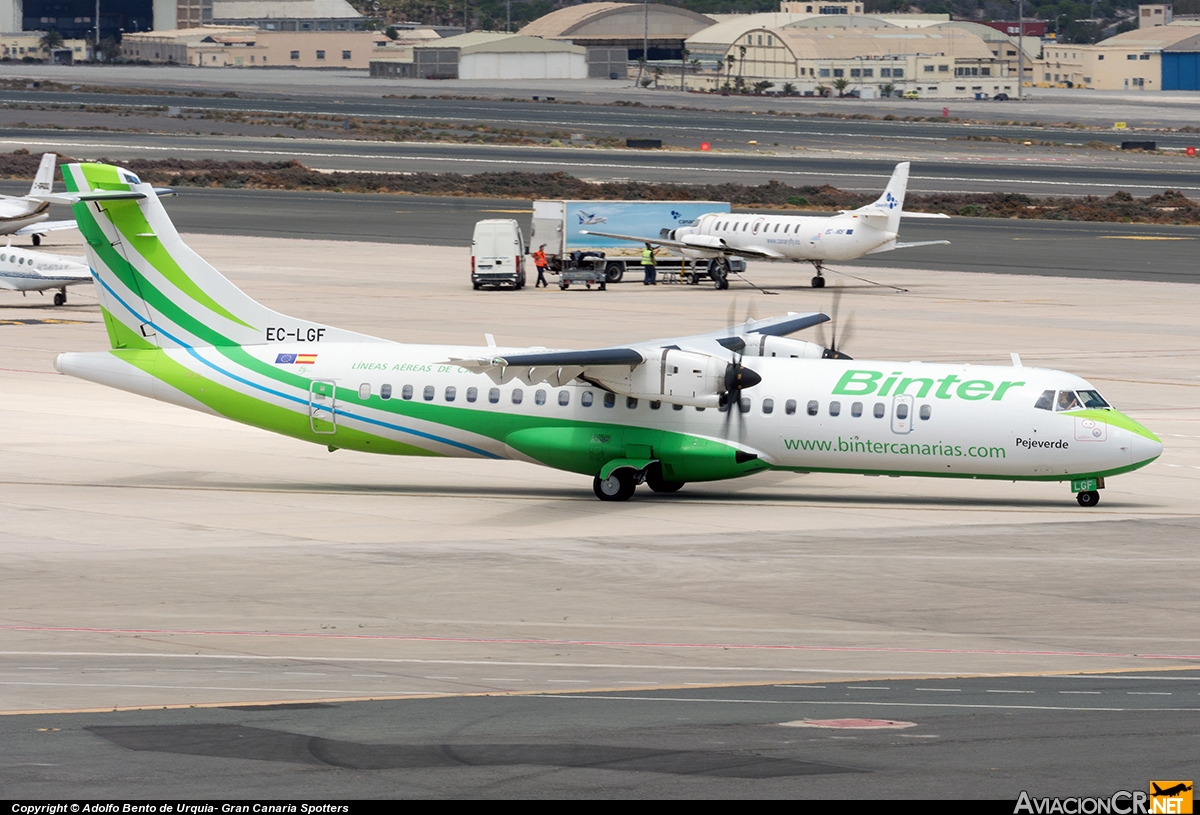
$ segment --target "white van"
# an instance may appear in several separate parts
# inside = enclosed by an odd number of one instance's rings
[[[526,282],[525,269],[525,245],[518,221],[511,219],[489,219],[476,222],[472,243],[471,276],[473,288],[477,290],[484,286],[510,285],[515,289],[523,288]]]

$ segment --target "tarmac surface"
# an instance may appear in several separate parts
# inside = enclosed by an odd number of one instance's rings
[[[91,293],[75,288],[67,308],[0,293],[1,392],[0,479],[0,705],[6,795],[623,796],[1007,797],[1146,789],[1147,779],[1195,777],[1194,734],[1200,727],[1200,601],[1191,589],[1200,575],[1200,409],[1197,405],[1200,287],[1183,283],[876,269],[874,276],[907,292],[840,279],[841,311],[854,319],[842,347],[857,358],[1004,363],[1016,351],[1027,365],[1061,368],[1087,377],[1110,401],[1164,438],[1163,458],[1143,470],[1110,480],[1097,509],[1080,509],[1064,485],[771,474],[601,505],[584,478],[520,463],[371,457],[315,447],[55,374],[56,352],[105,348],[105,333]],[[477,342],[489,331],[502,343],[578,347],[709,330],[733,313],[829,310],[832,291],[815,292],[788,267],[751,263],[750,274],[777,297],[682,286],[471,293],[463,248],[191,235],[188,242],[254,297],[282,311],[405,342]],[[780,724],[849,717],[912,723],[911,727],[855,732]]]

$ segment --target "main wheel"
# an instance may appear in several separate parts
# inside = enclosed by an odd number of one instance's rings
[[[613,472],[607,479],[601,479],[598,475],[594,479],[593,488],[596,495],[601,501],[626,501],[635,493],[636,485],[633,472],[628,467]]]
[[[1077,494],[1077,501],[1081,507],[1094,507],[1099,503],[1100,497],[1098,491],[1082,491]]]
[[[823,277],[818,275],[813,277],[811,282],[812,288],[825,288],[825,280]]]
[[[569,288],[569,281],[565,280],[560,280],[559,285],[560,289],[565,290]]]
[[[653,492],[667,494],[677,492],[683,487],[685,482],[679,481],[670,481],[663,478],[661,464],[654,464],[649,467],[646,472],[645,482]]]
[[[54,296],[53,301],[55,306],[61,306],[65,305],[67,299],[65,293],[61,292],[57,292]]]
[[[605,271],[606,277],[606,282],[611,283],[617,283],[622,281],[625,269],[624,265],[617,263],[609,263],[606,267]]]
[[[39,246],[41,242],[41,236],[37,234],[32,234],[32,244],[35,246]]]

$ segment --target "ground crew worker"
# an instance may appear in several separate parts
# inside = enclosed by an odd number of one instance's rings
[[[535,266],[537,270],[537,280],[534,287],[548,287],[548,283],[545,277],[545,273],[547,265],[547,260],[545,252],[545,244],[539,246],[539,248],[533,255]]]
[[[648,242],[642,252],[641,263],[644,274],[643,285],[656,285],[656,271],[653,250]]]

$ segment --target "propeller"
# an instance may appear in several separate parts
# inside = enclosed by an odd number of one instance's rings
[[[842,294],[840,287],[833,287],[833,297],[830,312],[831,340],[827,346],[825,342],[823,324],[817,327],[817,341],[826,348],[822,355],[822,359],[838,359],[849,360],[853,358],[839,349],[839,325],[842,325],[841,331],[840,344],[844,345],[852,334],[853,324],[853,317],[848,317],[844,325],[839,320],[840,302]]]
[[[729,425],[732,414],[736,411],[738,418],[738,435],[740,440],[742,433],[743,420],[740,402],[742,391],[758,384],[762,381],[761,376],[755,371],[744,366],[742,362],[745,347],[744,342],[726,345],[733,351],[733,360],[727,365],[723,382],[723,391],[720,396],[720,410],[726,412],[724,437],[729,438]],[[737,298],[729,306],[728,321],[731,335],[744,329],[746,323],[754,318],[754,303],[752,299],[746,311],[746,319],[739,324],[735,322],[737,307]]]

